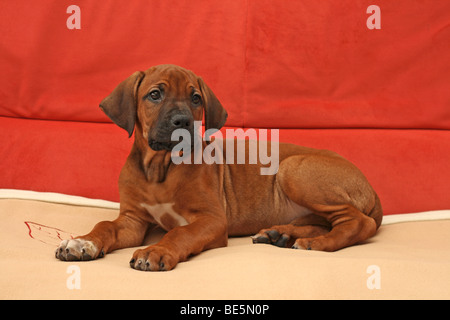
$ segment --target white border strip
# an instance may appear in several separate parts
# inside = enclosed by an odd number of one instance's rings
[[[119,203],[115,202],[98,199],[92,199],[79,196],[68,195],[59,193],[43,192],[30,191],[26,190],[6,189],[0,189],[0,199],[12,199],[31,200],[48,202],[72,205],[83,206],[106,208],[111,209],[119,209]]]
[[[56,193],[9,189],[0,189],[0,199],[11,199],[32,200],[71,205],[95,207],[111,209],[119,209],[119,203],[98,199],[93,199],[77,196]],[[384,216],[383,219],[382,225],[386,225],[405,222],[426,221],[443,220],[450,219],[450,210],[434,210],[436,211],[431,211],[415,213],[409,213],[389,215]]]
[[[392,215],[387,215],[383,217],[382,225],[386,225],[398,223],[409,222],[424,221],[428,221],[443,220],[450,219],[450,210],[437,210],[433,211],[430,211],[415,213],[396,214]]]

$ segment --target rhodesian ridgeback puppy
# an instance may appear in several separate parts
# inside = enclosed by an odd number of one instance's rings
[[[135,251],[130,262],[132,268],[145,271],[161,271],[173,269],[177,264],[205,250],[226,246],[229,236],[252,235],[253,243],[264,243],[297,249],[333,251],[362,242],[375,234],[382,221],[382,210],[379,198],[361,172],[351,163],[334,152],[314,149],[288,144],[279,144],[279,165],[277,173],[272,175],[260,175],[262,164],[186,163],[175,164],[172,160],[173,150],[177,142],[171,139],[174,130],[183,129],[195,137],[193,122],[204,120],[206,130],[219,129],[225,124],[227,113],[215,95],[202,79],[190,71],[174,65],[160,65],[143,72],[136,72],[122,82],[101,102],[100,107],[113,122],[127,131],[130,137],[135,132],[134,144],[119,177],[120,211],[117,220],[98,222],[90,233],[71,240],[63,240],[56,251],[56,257],[65,261],[97,259],[116,249],[141,246],[147,231],[156,225],[168,231],[157,244]],[[202,141],[203,150],[208,145],[207,141]]]

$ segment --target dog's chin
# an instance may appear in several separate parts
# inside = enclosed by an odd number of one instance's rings
[[[175,144],[172,141],[168,142],[162,142],[154,140],[150,140],[149,143],[150,148],[155,151],[163,151],[161,150],[171,151],[173,148]]]

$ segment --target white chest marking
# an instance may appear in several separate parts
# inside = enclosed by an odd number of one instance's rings
[[[167,231],[178,226],[184,226],[188,224],[186,220],[173,209],[174,203],[166,203],[160,204],[150,205],[143,203],[139,204],[148,211],[148,212],[158,224],[162,227]]]

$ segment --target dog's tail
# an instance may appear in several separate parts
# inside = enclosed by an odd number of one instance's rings
[[[383,217],[383,213],[381,203],[379,198],[377,194],[375,192],[375,204],[373,208],[367,215],[375,220],[377,229],[379,228],[382,222]]]

